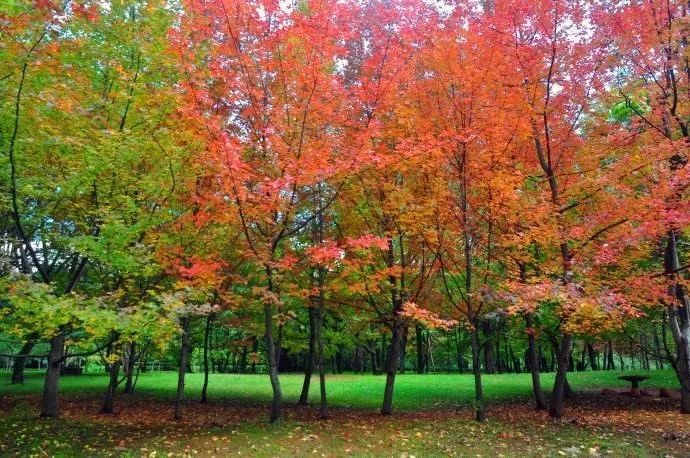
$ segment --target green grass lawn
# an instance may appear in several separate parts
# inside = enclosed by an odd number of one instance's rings
[[[432,409],[441,406],[470,405],[474,395],[474,382],[471,374],[399,374],[396,378],[394,405],[397,409],[406,410]],[[327,386],[329,402],[331,406],[370,409],[379,408],[384,388],[385,376],[343,374],[345,375],[328,375]],[[272,396],[268,375],[210,374],[208,392],[209,398],[253,402],[268,402]],[[497,374],[483,376],[484,393],[488,401],[529,398],[531,394],[531,378],[529,374]],[[139,378],[136,388],[139,395],[165,399],[173,398],[177,384],[177,373],[172,372],[143,373]],[[573,372],[568,377],[574,390],[594,390],[604,388],[626,388],[629,383],[616,378],[624,372],[614,371],[594,371],[590,372]],[[108,384],[106,375],[85,374],[80,376],[62,376],[60,388],[62,393],[102,393]],[[41,373],[28,372],[25,385],[11,385],[7,382],[8,376],[0,384],[0,394],[40,393],[43,381]],[[283,374],[280,381],[286,403],[297,402],[300,393],[303,379],[302,374]],[[643,388],[678,387],[678,382],[672,370],[643,372],[651,378],[641,384]],[[186,376],[186,398],[196,399],[200,396],[203,379],[203,374],[191,373]],[[553,373],[542,374],[542,385],[547,391],[553,382]],[[318,385],[312,382],[311,399],[316,400],[318,396]]]
[[[490,404],[487,423],[472,422],[473,378],[468,374],[401,374],[396,379],[394,417],[381,417],[377,412],[383,392],[385,376],[343,374],[328,376],[329,403],[333,409],[331,420],[318,421],[314,408],[294,408],[301,389],[301,374],[285,374],[281,376],[286,408],[284,420],[271,426],[266,422],[271,391],[267,375],[211,374],[209,389],[210,405],[198,405],[202,374],[188,374],[184,420],[173,422],[170,402],[177,384],[176,372],[142,373],[134,397],[118,395],[115,416],[97,415],[99,403],[107,382],[105,375],[64,376],[60,381],[65,418],[41,421],[35,417],[42,384],[42,373],[28,372],[25,385],[9,385],[6,373],[0,385],[0,456],[216,456],[390,456],[394,457],[459,456],[644,456],[675,457],[690,456],[690,438],[681,435],[690,430],[690,419],[675,413],[673,401],[643,400],[640,404],[626,396],[614,396],[614,402],[599,402],[606,397],[593,394],[568,402],[566,422],[554,425],[544,413],[536,413],[530,405],[531,381],[529,374],[484,375],[485,395]],[[597,392],[603,388],[625,389],[630,385],[617,379],[621,372],[572,372],[568,379],[577,392]],[[648,372],[650,379],[643,383],[643,388],[678,387],[672,370]],[[542,374],[543,386],[548,390],[554,374]],[[318,384],[312,383],[312,400],[316,402]],[[676,433],[679,439],[667,440],[668,431]]]

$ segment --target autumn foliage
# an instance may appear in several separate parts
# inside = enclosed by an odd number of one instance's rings
[[[502,0],[445,4],[418,0],[370,1],[185,0],[175,3],[141,0],[130,4],[41,1],[0,10],[1,173],[3,254],[1,332],[26,345],[49,340],[50,348],[44,415],[57,416],[57,382],[65,345],[108,352],[112,402],[121,364],[129,377],[142,344],[163,352],[173,334],[180,337],[180,362],[191,356],[194,328],[204,321],[204,366],[209,369],[209,340],[215,326],[235,333],[243,364],[264,365],[273,389],[271,421],[281,416],[280,370],[289,356],[306,352],[305,391],[313,370],[320,374],[321,417],[327,416],[325,363],[345,346],[370,353],[375,370],[387,374],[381,413],[392,413],[394,384],[414,335],[418,369],[423,366],[429,332],[467,335],[476,390],[475,418],[484,420],[481,377],[500,322],[526,343],[538,406],[543,409],[536,352],[540,341],[552,349],[556,379],[549,405],[552,416],[561,418],[573,343],[609,342],[638,324],[654,334],[662,321],[670,331],[663,356],[677,371],[682,388],[682,410],[690,413],[690,306],[687,293],[689,207],[690,71],[688,5],[679,1]],[[177,406],[183,396],[185,368],[181,367]],[[142,322],[161,332],[144,332]]]

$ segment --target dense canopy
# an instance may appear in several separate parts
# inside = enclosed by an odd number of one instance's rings
[[[680,385],[680,411],[690,414],[690,300],[688,294],[690,247],[690,5],[680,0],[499,0],[442,2],[414,0],[8,0],[0,8],[0,349],[12,366],[12,382],[21,384],[28,361],[46,362],[41,416],[58,416],[60,374],[95,364],[110,374],[101,411],[112,414],[119,385],[133,392],[137,374],[155,360],[180,372],[174,415],[181,418],[186,373],[195,368],[205,371],[204,401],[210,372],[266,372],[272,387],[271,421],[281,417],[281,372],[304,371],[301,403],[307,403],[312,375],[319,376],[320,417],[328,418],[327,369],[386,374],[380,413],[393,413],[397,372],[473,371],[476,420],[485,420],[482,374],[531,371],[535,406],[561,418],[571,370],[610,369],[638,359],[640,367],[671,365]],[[545,400],[539,371],[557,373]]]

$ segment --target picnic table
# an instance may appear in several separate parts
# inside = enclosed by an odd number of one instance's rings
[[[633,396],[639,396],[640,394],[639,387],[639,383],[649,378],[648,376],[640,375],[625,375],[617,377],[619,379],[627,381],[631,383],[631,387],[630,394]]]

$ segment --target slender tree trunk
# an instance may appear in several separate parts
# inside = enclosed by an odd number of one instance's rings
[[[531,329],[528,333],[528,359],[532,380],[532,384],[536,407],[539,410],[546,410],[546,403],[541,386],[540,380],[539,363],[534,334]],[[526,314],[525,318],[528,329],[532,327],[532,323],[530,314]]]
[[[311,380],[314,366],[316,339],[316,315],[319,311],[314,307],[309,307],[309,338],[307,358],[306,357],[304,372],[304,378],[301,392],[298,404],[299,405],[305,406],[309,404],[309,393]]]
[[[607,341],[605,353],[605,360],[604,364],[606,370],[613,370],[615,369],[615,365],[613,353],[613,345],[611,341]]]
[[[60,369],[64,352],[64,344],[65,338],[64,333],[60,332],[50,339],[50,347],[47,367],[44,384],[43,394],[40,413],[41,417],[57,417],[59,413],[58,397],[59,395],[59,387]]]
[[[182,333],[181,340],[180,357],[178,373],[178,382],[175,402],[174,415],[174,419],[178,420],[182,418],[182,402],[184,394],[185,382],[185,376],[188,363],[190,340],[189,333],[190,321],[190,317],[183,317],[181,320]]]
[[[256,336],[252,336],[252,352],[255,356],[258,352],[258,340]],[[256,374],[256,358],[252,358],[251,368],[251,372],[252,374]]]
[[[482,423],[485,419],[485,414],[481,376],[480,352],[478,322],[475,321],[471,334],[472,368],[474,377],[475,387],[475,420]]]
[[[201,396],[200,403],[207,403],[207,392],[209,377],[209,347],[210,335],[212,326],[213,318],[213,314],[209,314],[206,320],[206,324],[204,334],[203,357],[204,375],[204,379],[203,383]]]
[[[484,334],[485,339],[484,348],[484,369],[487,374],[494,374],[496,371],[496,363],[494,353],[492,330],[491,324],[488,320],[482,321],[482,327]]]
[[[587,342],[587,349],[591,370],[595,371],[599,369],[597,361],[597,356],[592,343],[591,342]]]
[[[392,336],[390,345],[388,349],[386,360],[386,380],[383,403],[381,410],[381,414],[386,415],[392,414],[392,410],[394,386],[400,352],[402,337],[402,326],[400,322],[400,318],[396,314],[392,328]]]
[[[403,328],[401,340],[400,356],[399,365],[399,372],[404,375],[405,372],[405,367],[406,351],[408,339],[409,327],[406,323]]]
[[[112,363],[110,367],[109,376],[109,382],[104,399],[101,410],[100,412],[104,414],[112,414],[114,411],[114,400],[119,380],[119,375],[121,363],[121,360],[118,360]]]
[[[564,384],[564,395],[565,399],[570,399],[574,397],[575,393],[572,388],[567,377],[568,376],[566,376]]]
[[[24,384],[24,371],[27,359],[29,358],[25,355],[29,355],[35,345],[35,341],[32,339],[25,342],[21,348],[19,352],[19,356],[15,357],[13,362],[11,384]]]
[[[457,359],[458,369],[460,373],[463,373],[465,368],[464,352],[464,348],[462,342],[462,336],[460,327],[458,327],[455,333],[455,337],[457,341],[456,349],[457,353]]]
[[[273,322],[273,306],[269,301],[264,304],[265,339],[269,372],[269,377],[272,389],[272,403],[270,413],[270,422],[273,423],[280,419],[282,407],[282,394],[279,377],[278,358],[278,351],[274,337]],[[272,273],[268,269],[269,287],[269,291],[273,292]]]
[[[136,368],[136,342],[131,342],[129,346],[129,355],[127,360],[126,373],[126,380],[124,389],[124,393],[128,394],[132,394],[134,391],[134,375]]]
[[[654,356],[655,366],[658,371],[664,368],[662,357],[661,359],[662,352],[657,328],[655,325],[654,330],[653,338],[654,344],[654,349],[655,353]]]
[[[571,348],[572,344],[572,334],[564,333],[562,339],[557,357],[558,359],[556,376],[549,406],[549,415],[554,418],[560,419],[563,414],[564,400],[566,392],[567,374]]]
[[[242,348],[242,350],[238,369],[239,373],[246,373],[247,364],[248,352],[248,348],[245,344]]]
[[[416,373],[420,374],[424,373],[424,360],[423,332],[423,327],[419,324],[415,324],[415,332],[416,354],[417,362]]]
[[[323,303],[324,299],[322,289],[320,299],[320,305],[317,311],[315,331],[316,331],[316,364],[319,375],[320,397],[320,403],[319,414],[321,419],[325,419],[329,416],[327,400],[326,383],[326,370],[324,362],[324,348],[323,335],[324,311],[324,307]]]
[[[678,378],[681,383],[680,394],[681,392],[681,400],[680,411],[684,414],[690,414],[690,363],[688,362],[690,359],[690,355],[687,348],[681,348],[678,352],[678,361],[676,371]]]
[[[664,266],[668,276],[672,281],[669,293],[677,302],[667,305],[667,317],[676,348],[674,368],[680,383],[681,390],[681,413],[690,415],[690,301],[684,286],[678,279],[680,266],[677,244],[677,235],[675,231],[669,231],[667,245],[665,253]]]
[[[136,372],[133,380],[132,387],[132,393],[135,391],[139,376],[141,372],[145,372],[148,361],[148,352],[147,347],[143,347],[140,351],[138,358],[138,363],[136,366]]]
[[[369,353],[370,357],[372,369],[372,375],[378,375],[379,372],[378,367],[377,353],[376,351],[372,351]]]

